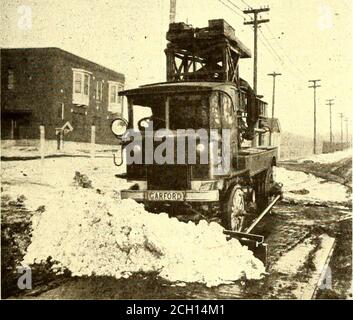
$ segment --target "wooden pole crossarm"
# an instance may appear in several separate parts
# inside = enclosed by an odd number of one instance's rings
[[[244,25],[252,25],[266,23],[270,22],[270,19],[262,19],[260,20],[255,21],[257,22],[253,21],[248,21],[244,22]]]
[[[268,7],[264,8],[260,8],[254,9],[253,8],[244,10],[243,13],[248,14],[257,14],[263,12],[269,12],[270,10],[270,8]]]

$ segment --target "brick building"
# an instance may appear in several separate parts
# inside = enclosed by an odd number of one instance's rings
[[[39,125],[45,125],[45,138],[49,140],[57,140],[58,129],[65,126],[74,128],[71,132],[65,134],[64,141],[89,142],[91,137],[91,127],[93,123],[96,128],[96,142],[102,144],[108,144],[117,142],[110,130],[110,122],[122,112],[123,102],[117,92],[123,89],[125,80],[124,75],[77,56],[58,48],[21,48],[19,49],[1,49],[1,139],[25,140],[32,139],[39,139]]]

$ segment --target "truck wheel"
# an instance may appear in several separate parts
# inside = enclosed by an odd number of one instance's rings
[[[223,223],[225,228],[229,230],[240,232],[243,230],[244,226],[245,215],[244,194],[240,186],[235,186],[229,194],[227,201],[224,208],[224,219]]]

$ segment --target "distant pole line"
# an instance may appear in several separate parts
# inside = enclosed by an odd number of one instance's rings
[[[327,99],[327,104],[325,104],[329,106],[329,110],[330,126],[330,147],[332,151],[333,145],[333,141],[332,124],[332,106],[334,105],[333,101],[335,100],[333,99]]]
[[[322,86],[320,85],[316,84],[322,80],[317,79],[319,80],[309,80],[309,83],[312,83],[312,85],[308,87],[314,89],[314,121],[313,146],[313,154],[316,154],[317,150],[317,137],[316,120],[316,89]]]
[[[272,118],[274,118],[275,102],[275,92],[276,78],[277,76],[281,76],[283,74],[274,72],[269,74],[268,75],[268,76],[272,76],[273,78],[273,88],[272,105]]]
[[[343,146],[343,121],[344,115],[343,113],[339,113],[339,116],[341,120],[341,143]]]
[[[281,76],[283,74],[274,72],[267,75],[273,77],[273,87],[272,104],[272,113],[271,118],[274,119],[275,105],[275,91],[276,85],[275,87],[276,82],[276,78],[277,76]],[[269,140],[270,138],[270,145],[272,145],[272,129],[270,132]],[[273,124],[273,119],[271,125],[272,126]]]
[[[349,132],[348,121],[350,121],[346,118],[345,120],[346,124],[346,138],[347,148],[349,144]]]

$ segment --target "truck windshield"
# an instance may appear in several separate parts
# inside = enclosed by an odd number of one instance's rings
[[[137,123],[143,118],[153,122],[153,129],[156,130],[163,129],[168,127],[170,130],[185,129],[194,129],[209,128],[209,95],[192,94],[189,95],[155,96],[149,99],[145,106],[137,105],[133,105],[134,121],[134,127],[137,128]],[[169,127],[167,121],[169,118]]]
[[[169,125],[171,130],[184,129],[194,129],[209,128],[209,100],[207,95],[178,95],[176,96],[169,96]]]

